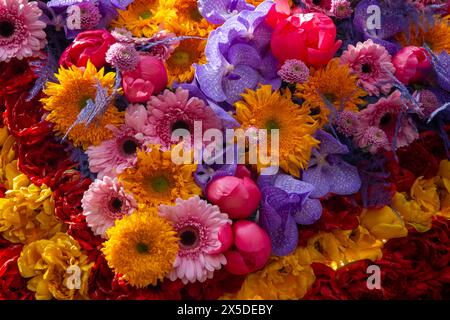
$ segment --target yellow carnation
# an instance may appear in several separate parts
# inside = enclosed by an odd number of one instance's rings
[[[92,263],[89,263],[88,258],[81,250],[79,243],[69,235],[64,233],[58,233],[49,240],[41,240],[33,242],[25,246],[18,261],[19,270],[23,278],[31,278],[28,282],[27,286],[29,290],[34,291],[36,299],[41,300],[48,300],[54,298],[59,300],[88,299],[88,281],[89,273]]]
[[[62,230],[62,225],[56,218],[54,214],[54,205],[52,196],[52,192],[45,184],[40,187],[30,183],[27,177],[23,174],[15,177],[12,181],[12,189],[7,191],[4,198],[0,198],[0,232],[4,238],[14,243],[30,243],[37,240],[50,237]]]
[[[13,136],[9,135],[7,128],[8,127],[0,128],[0,182],[5,188],[10,189],[12,186],[12,179],[21,173],[17,169],[17,164],[15,148],[15,140]]]

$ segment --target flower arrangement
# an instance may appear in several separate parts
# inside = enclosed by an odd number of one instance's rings
[[[52,0],[48,1],[0,0],[0,265],[0,299],[337,299],[450,299],[450,4],[442,0],[294,0]]]

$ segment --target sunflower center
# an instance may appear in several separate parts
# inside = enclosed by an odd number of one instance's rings
[[[314,107],[310,109],[310,115],[313,116],[320,115],[321,111],[321,108],[319,107]]]
[[[370,64],[366,63],[364,64],[363,64],[361,69],[363,73],[369,73],[371,72],[371,68]]]
[[[189,131],[190,128],[187,122],[183,120],[178,120],[173,124],[171,128],[173,132],[178,129],[184,129]]]
[[[4,37],[5,38],[11,37],[14,33],[15,30],[14,25],[11,21],[4,20],[6,21],[0,21],[0,36]]]
[[[172,61],[177,65],[185,66],[190,64],[190,55],[188,52],[180,50],[175,52],[174,53],[171,58]]]
[[[142,242],[138,242],[136,245],[136,249],[139,254],[145,254],[149,252],[149,248],[148,245]]]
[[[275,120],[272,119],[267,121],[265,126],[268,131],[273,130],[279,129],[279,125],[278,124]]]
[[[199,22],[203,19],[203,17],[198,9],[198,8],[196,5],[195,7],[191,9],[190,14],[190,15],[192,19],[193,20]]]
[[[145,20],[151,18],[153,15],[151,11],[150,10],[146,10],[144,11],[141,13],[140,13],[139,17]]]
[[[110,202],[109,205],[110,209],[112,212],[117,213],[121,211],[123,203],[121,199],[117,198],[113,198]]]
[[[380,125],[383,126],[387,125],[391,122],[392,118],[392,115],[389,113],[385,114],[380,120]]]
[[[80,110],[84,109],[85,108],[87,103],[90,98],[91,100],[91,97],[89,96],[83,96],[85,97],[81,97],[79,101],[79,106]]]
[[[151,179],[150,183],[152,190],[158,193],[162,193],[166,192],[169,188],[169,182],[167,178],[163,176],[159,176]]]
[[[132,155],[136,153],[136,148],[137,150],[138,145],[134,140],[128,139],[123,142],[122,147],[123,152],[128,155]]]
[[[183,247],[188,248],[192,248],[197,246],[199,238],[198,232],[199,231],[192,227],[187,227],[179,232],[180,242]]]
[[[328,94],[324,94],[325,98],[331,103],[334,103],[337,99],[336,95],[333,93],[326,93]]]

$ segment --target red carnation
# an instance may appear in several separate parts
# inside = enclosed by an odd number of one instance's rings
[[[5,96],[19,92],[28,91],[29,84],[35,79],[35,75],[27,60],[12,59],[11,61],[7,62],[0,62],[0,97]]]

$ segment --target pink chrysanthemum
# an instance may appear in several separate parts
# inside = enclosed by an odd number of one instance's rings
[[[303,61],[294,59],[289,59],[285,61],[285,62],[278,72],[278,75],[285,81],[289,83],[303,83],[307,81],[310,73],[308,68]]]
[[[359,78],[358,84],[359,84],[371,95],[380,95],[380,92],[384,94],[388,94],[394,84],[388,73],[395,74],[395,68],[391,62],[392,58],[384,47],[375,43],[370,39],[363,43],[359,42],[356,47],[350,44],[346,50],[342,55],[340,59],[341,63],[349,65],[353,72],[357,74]]]
[[[425,119],[429,117],[440,105],[439,100],[435,93],[429,90],[424,90],[416,91],[413,95],[413,96],[419,104],[422,113],[420,116]]]
[[[198,281],[203,282],[207,279],[212,278],[214,270],[219,270],[226,262],[226,257],[220,253],[213,253],[222,245],[218,238],[218,234],[220,227],[227,223],[231,223],[227,214],[221,213],[218,207],[210,204],[196,196],[186,200],[176,199],[176,206],[169,206],[161,205],[158,210],[159,214],[172,222],[174,228],[177,232],[180,239],[180,249],[177,257],[174,263],[174,269],[169,275],[170,280],[180,279],[185,283]]]
[[[341,133],[348,137],[352,136],[357,132],[358,124],[358,118],[357,114],[351,111],[342,111],[336,121],[337,130]]]
[[[306,7],[312,11],[321,12],[325,14],[330,14],[332,0],[303,0],[304,5],[306,5]]]
[[[95,234],[104,237],[107,229],[114,225],[115,221],[126,215],[130,215],[137,207],[136,202],[130,194],[125,193],[124,189],[117,178],[113,178],[106,176],[102,179],[97,179],[91,184],[89,188],[84,194],[82,201],[83,214],[86,216],[86,222]]]
[[[389,144],[388,139],[385,132],[381,129],[377,127],[373,126],[360,131],[356,134],[355,138],[357,145],[361,148],[367,148],[369,152],[374,154],[380,149],[389,149]]]
[[[106,61],[113,66],[118,68],[122,71],[134,71],[139,62],[139,55],[137,51],[134,46],[135,45],[124,43],[114,43],[108,50],[106,54]]]
[[[359,113],[360,126],[358,130],[362,132],[366,130],[370,127],[377,127],[384,131],[386,135],[390,145],[393,145],[395,135],[396,137],[396,147],[400,148],[408,145],[418,138],[418,131],[407,112],[407,108],[401,97],[401,93],[397,90],[386,98],[382,98],[376,103],[370,105]],[[398,124],[398,131],[396,136],[396,128]]]
[[[201,131],[203,134],[206,130],[214,128],[221,129],[221,122],[212,109],[208,106],[202,100],[195,97],[189,98],[189,92],[181,88],[177,88],[175,93],[165,89],[164,93],[158,96],[153,96],[147,104],[148,114],[146,133],[150,138],[150,143],[161,145],[163,150],[168,150],[172,145],[177,143],[172,141],[172,133],[177,129],[185,129],[189,131],[193,144],[194,132],[194,123],[201,124]]]
[[[4,61],[8,62],[13,57],[20,59],[36,55],[39,51],[45,47],[46,43],[46,34],[44,31],[46,24],[38,19],[43,13],[38,7],[37,2],[32,2],[28,3],[28,0],[0,0],[0,61]]]
[[[352,14],[352,10],[350,1],[346,0],[332,0],[331,7],[331,11],[336,18],[340,19],[344,19],[350,17]]]
[[[95,28],[99,23],[102,17],[102,16],[98,7],[95,3],[87,2],[83,2],[78,5],[80,9],[81,19],[81,29],[85,30],[89,30]]]
[[[99,146],[90,146],[85,153],[88,155],[89,167],[92,172],[97,173],[99,178],[106,176],[114,177],[121,173],[126,169],[135,165],[137,158],[137,151],[143,144],[143,135],[138,133],[132,128],[127,125],[123,125],[119,128],[112,126],[107,126],[113,133],[113,139],[103,141]]]

